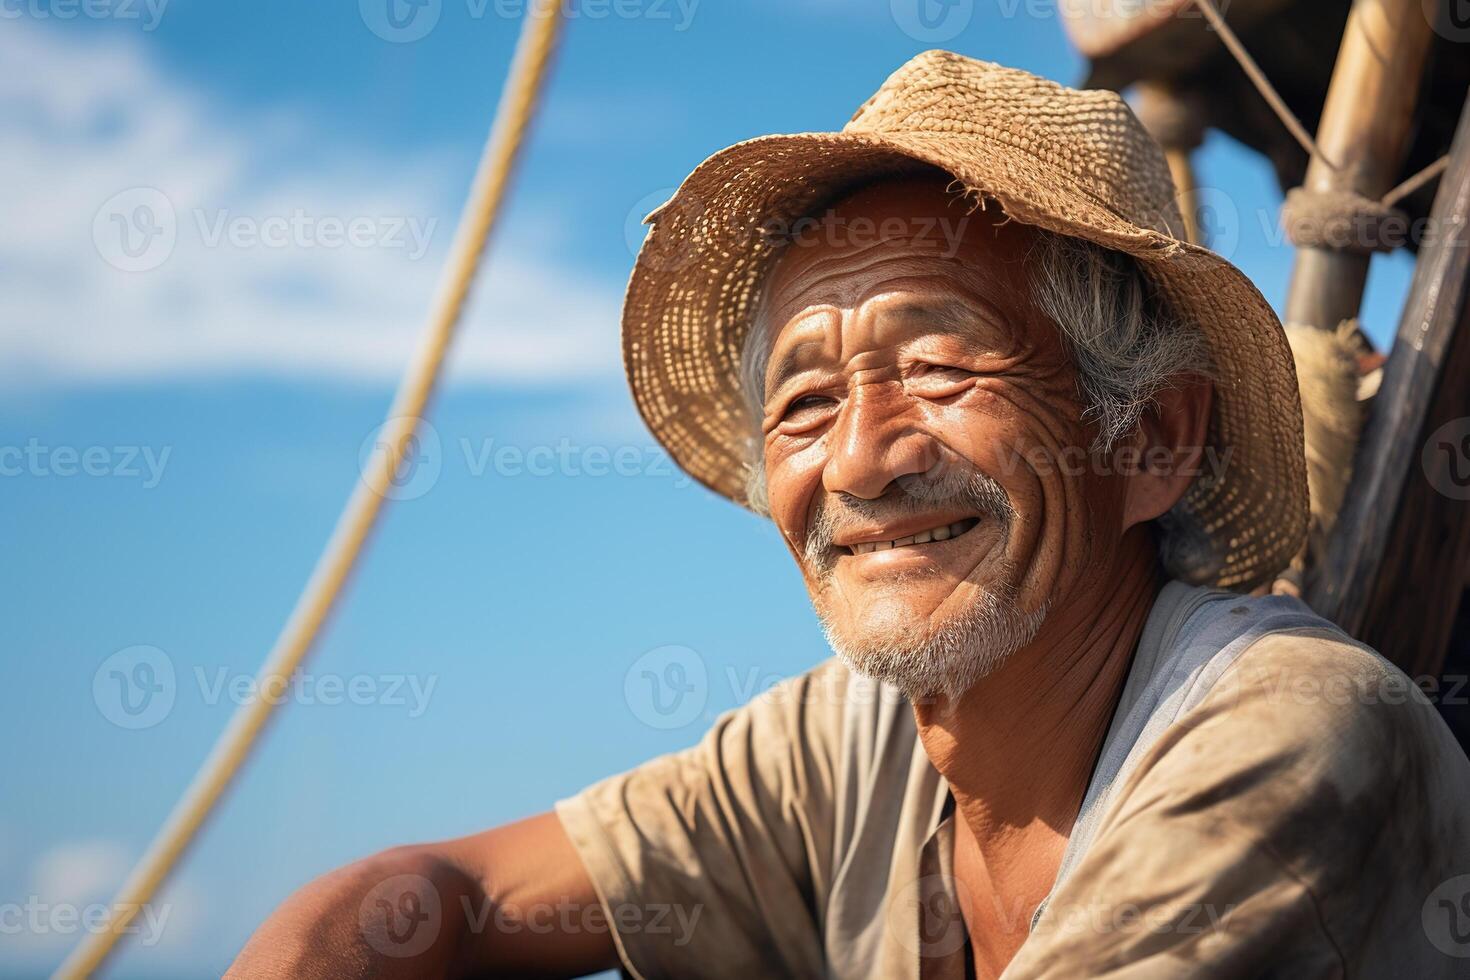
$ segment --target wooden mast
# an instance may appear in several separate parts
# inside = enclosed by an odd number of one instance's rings
[[[1349,16],[1315,140],[1317,152],[1312,155],[1302,188],[1309,193],[1350,192],[1376,201],[1392,188],[1406,155],[1425,59],[1434,33],[1419,0],[1355,0]],[[1283,320],[1330,330],[1358,315],[1371,257],[1369,253],[1310,246],[1298,249]]]
[[[1470,462],[1470,326],[1470,105],[1467,101],[1430,219],[1433,234],[1421,247],[1407,303],[1362,442],[1349,495],[1332,535],[1309,599],[1314,608],[1375,647],[1414,676],[1437,675],[1470,569],[1470,494],[1465,471]]]

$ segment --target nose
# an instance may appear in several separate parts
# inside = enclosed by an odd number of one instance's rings
[[[896,385],[882,382],[855,386],[844,403],[829,434],[831,449],[823,471],[823,488],[829,493],[843,493],[865,499],[876,499],[882,496],[894,482],[906,476],[924,473],[938,460],[938,447],[933,438],[916,426],[906,409],[903,396]]]

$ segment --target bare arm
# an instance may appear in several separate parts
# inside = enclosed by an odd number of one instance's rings
[[[615,947],[592,884],[556,815],[548,813],[479,834],[443,843],[395,848],[317,878],[289,898],[257,931],[226,975],[229,980],[266,978],[529,977],[576,977],[617,965]]]

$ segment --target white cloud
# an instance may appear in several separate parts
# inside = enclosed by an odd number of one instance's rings
[[[136,855],[120,842],[106,839],[83,839],[57,843],[33,859],[26,894],[11,897],[4,906],[7,929],[6,946],[15,966],[28,965],[38,969],[55,966],[61,957],[99,925]],[[210,948],[202,890],[184,880],[174,880],[139,913],[122,948],[155,965],[165,963],[174,966],[197,963],[202,955],[218,954]]]
[[[392,155],[334,142],[298,113],[249,113],[194,90],[154,65],[138,37],[75,37],[15,20],[0,35],[0,56],[11,76],[0,96],[0,223],[0,368],[9,383],[194,377],[241,372],[392,380],[400,374],[416,342],[454,227],[463,187],[442,153],[410,152]],[[556,263],[563,217],[541,207],[528,234],[499,234],[454,354],[452,377],[464,380],[522,380],[617,375],[617,287]]]
[[[54,846],[37,857],[32,867],[32,886],[37,896],[50,903],[79,905],[109,898],[111,892],[120,883],[130,864],[128,848],[117,842],[106,840],[85,840]]]

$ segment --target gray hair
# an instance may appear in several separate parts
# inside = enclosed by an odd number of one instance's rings
[[[1076,370],[1078,390],[1085,407],[1083,418],[1096,423],[1097,434],[1089,451],[1106,454],[1130,434],[1158,396],[1184,376],[1213,377],[1214,368],[1206,338],[1199,324],[1173,318],[1161,303],[1142,268],[1132,256],[1080,239],[1039,230],[1036,244],[1029,256],[1033,293],[1038,306],[1059,328]],[[1210,537],[1182,502],[1157,520],[1160,558],[1168,574],[1196,584],[1210,580],[1223,561]],[[743,344],[740,381],[749,417],[758,424],[764,415],[765,375],[776,328],[769,315],[769,276],[756,305],[753,324]],[[762,438],[754,434],[747,473],[747,503],[753,510],[769,516]]]

